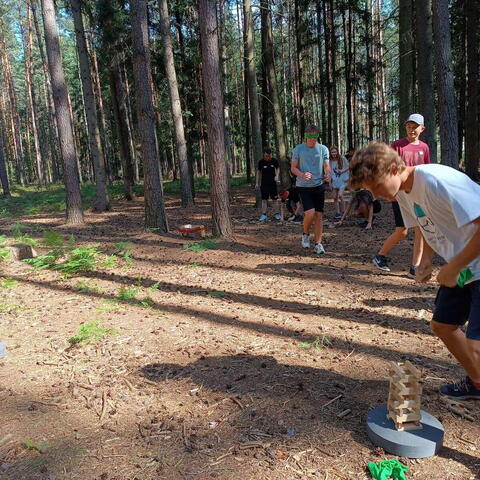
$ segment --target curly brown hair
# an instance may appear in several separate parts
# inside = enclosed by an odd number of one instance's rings
[[[356,152],[349,165],[349,188],[354,189],[359,189],[364,187],[365,182],[379,181],[386,176],[392,164],[396,165],[399,172],[402,172],[406,167],[404,162],[394,149],[382,142],[372,142]]]

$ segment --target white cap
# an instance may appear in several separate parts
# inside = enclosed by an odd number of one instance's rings
[[[405,122],[405,123],[409,122],[413,122],[423,126],[424,124],[424,119],[423,115],[416,113],[414,113],[409,116]]]

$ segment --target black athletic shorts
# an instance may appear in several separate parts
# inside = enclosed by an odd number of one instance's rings
[[[466,337],[473,340],[480,340],[480,280],[476,280],[462,287],[451,287],[441,286],[438,291],[435,301],[435,309],[433,317],[434,321],[444,324],[462,326],[468,322],[466,333]]]
[[[400,207],[398,203],[399,202],[393,201],[395,202],[391,202],[395,221],[395,226],[399,228],[405,228],[405,226],[401,213]]]
[[[304,211],[315,209],[315,212],[324,212],[325,192],[325,184],[321,184],[321,185],[313,187],[296,187],[301,199]]]
[[[275,200],[278,198],[277,187],[276,183],[270,183],[266,184],[261,184],[260,191],[261,189],[261,196],[262,200],[266,200],[270,199]]]

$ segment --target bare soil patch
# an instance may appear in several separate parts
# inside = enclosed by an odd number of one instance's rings
[[[181,248],[188,241],[177,234],[159,235],[143,231],[143,202],[117,202],[111,214],[86,214],[87,226],[75,228],[65,227],[62,216],[33,215],[20,220],[39,235],[43,229],[75,235],[79,244],[94,244],[107,253],[119,242],[132,242],[132,261],[119,260],[115,268],[101,268],[67,278],[52,270],[36,271],[23,262],[0,262],[1,275],[19,282],[11,288],[0,290],[0,340],[8,345],[7,357],[0,360],[0,477],[5,479],[194,480],[367,479],[366,463],[393,457],[373,447],[365,433],[365,417],[369,409],[387,401],[387,361],[408,359],[423,370],[423,408],[442,420],[446,431],[444,447],[437,457],[415,461],[400,459],[410,468],[407,477],[421,480],[480,479],[479,407],[473,402],[467,402],[473,422],[453,414],[439,398],[438,385],[462,375],[462,370],[429,330],[436,285],[418,286],[406,276],[412,244],[407,240],[392,253],[394,270],[390,275],[375,269],[370,260],[392,228],[390,205],[385,205],[372,232],[360,229],[355,220],[340,228],[326,227],[324,257],[300,248],[300,226],[272,221],[259,225],[249,189],[236,189],[232,211],[237,242],[218,241],[215,249],[194,252]],[[183,223],[210,225],[208,198],[200,195],[196,207],[182,211],[176,198],[167,199],[172,232]],[[80,325],[93,320],[117,332],[90,344],[71,347],[67,340],[77,333]],[[131,300],[115,300],[122,287],[135,289]],[[11,221],[2,219],[0,233],[8,233]],[[327,202],[327,216],[332,217],[332,204]]]

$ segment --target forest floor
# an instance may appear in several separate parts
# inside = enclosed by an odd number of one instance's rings
[[[480,405],[465,401],[473,422],[450,411],[436,393],[440,384],[460,377],[463,371],[429,330],[436,284],[418,285],[406,276],[412,240],[402,242],[392,254],[393,269],[390,274],[375,269],[370,260],[392,228],[391,206],[385,204],[373,231],[363,231],[355,220],[336,230],[327,224],[324,243],[327,254],[321,257],[300,248],[300,226],[272,221],[258,225],[251,192],[246,186],[235,189],[232,211],[237,242],[217,241],[216,248],[195,252],[181,247],[192,242],[174,232],[181,223],[201,223],[211,228],[208,197],[200,194],[196,207],[181,210],[178,198],[167,196],[171,234],[144,233],[142,198],[132,202],[115,201],[110,214],[86,213],[86,226],[65,227],[62,214],[34,214],[15,219],[1,218],[0,233],[9,236],[12,224],[21,220],[25,232],[41,239],[43,229],[77,237],[77,246],[96,245],[99,252],[116,253],[119,242],[132,242],[115,262],[69,277],[51,269],[35,270],[25,263],[7,260],[0,263],[0,340],[7,344],[7,354],[0,362],[0,478],[5,479],[159,480],[368,479],[367,462],[393,458],[368,440],[364,418],[369,410],[386,402],[388,361],[410,360],[423,371],[423,408],[440,419],[445,427],[444,445],[437,456],[419,460],[399,459],[410,468],[406,477],[419,480],[480,479]],[[96,320],[104,335],[93,343],[69,344],[81,325]],[[327,217],[333,216],[331,199],[326,204]]]

